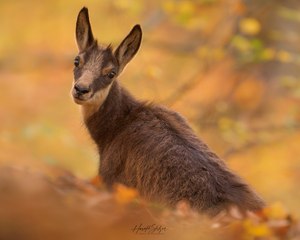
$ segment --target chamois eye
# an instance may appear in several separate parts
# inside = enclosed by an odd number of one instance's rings
[[[113,78],[115,77],[116,73],[113,71],[112,71],[106,75],[108,76],[108,77],[112,79]]]
[[[79,56],[77,56],[76,58],[75,56],[74,62],[74,66],[77,67],[79,66],[80,60]]]

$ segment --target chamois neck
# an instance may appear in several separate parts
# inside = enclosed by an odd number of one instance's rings
[[[120,129],[124,123],[126,116],[132,111],[142,104],[137,100],[126,90],[116,81],[115,81],[111,87],[110,91],[106,99],[100,108],[91,116],[85,120],[85,123],[91,136],[96,143],[100,151],[110,142]]]

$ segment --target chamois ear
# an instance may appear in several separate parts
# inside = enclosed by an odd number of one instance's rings
[[[93,44],[95,40],[94,39],[89,19],[88,9],[85,7],[83,7],[80,11],[77,18],[76,27],[76,39],[79,51],[80,52],[84,51],[87,48]]]
[[[121,72],[129,61],[134,57],[138,50],[140,46],[142,37],[142,31],[140,25],[135,25],[128,35],[125,38],[118,47],[114,53],[119,65],[119,72]]]

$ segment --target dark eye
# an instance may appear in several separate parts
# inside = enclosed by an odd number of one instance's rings
[[[79,56],[77,56],[76,58],[75,56],[74,62],[74,66],[77,67],[79,66],[80,60]]]
[[[116,73],[113,71],[112,71],[106,75],[111,79],[115,77]]]

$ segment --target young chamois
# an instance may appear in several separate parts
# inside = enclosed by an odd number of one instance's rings
[[[92,138],[97,145],[100,157],[100,174],[107,186],[111,188],[114,183],[120,183],[137,189],[144,198],[174,206],[181,200],[188,202],[192,208],[209,215],[214,215],[233,206],[237,207],[243,211],[253,211],[261,209],[264,205],[261,199],[243,180],[228,169],[222,160],[201,141],[197,137],[184,118],[177,113],[164,107],[143,102],[136,99],[122,87],[117,79],[124,68],[137,52],[141,44],[142,34],[140,25],[135,25],[131,31],[113,52],[111,46],[106,47],[97,43],[93,36],[88,13],[88,9],[84,7],[79,13],[76,25],[76,37],[79,53],[74,62],[74,84],[72,90],[73,99],[76,103],[81,105],[84,122]]]

